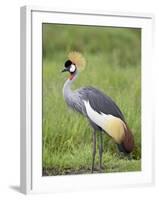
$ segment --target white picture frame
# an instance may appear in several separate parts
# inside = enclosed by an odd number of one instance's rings
[[[152,84],[152,51],[153,29],[153,16],[150,14],[128,13],[97,11],[69,10],[45,8],[30,6],[25,6],[21,8],[21,158],[21,184],[21,192],[28,194],[29,193],[57,192],[86,190],[91,189],[104,189],[110,187],[137,186],[146,185],[152,185],[154,182],[154,143],[153,138],[154,136],[153,121],[152,113],[153,114]],[[42,74],[41,70],[42,64],[42,47],[41,43],[42,37],[42,23],[52,23],[92,25],[97,25],[119,27],[136,27],[142,29],[142,110],[142,170],[139,172],[126,172],[122,173],[81,175],[42,177],[42,132],[41,128],[42,122]]]

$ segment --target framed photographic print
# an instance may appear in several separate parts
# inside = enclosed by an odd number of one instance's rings
[[[77,10],[71,11],[26,6],[21,8],[21,191],[25,193],[69,191],[107,188],[109,187],[149,185],[153,183],[154,172],[153,163],[153,126],[152,115],[153,111],[152,86],[152,39],[153,17],[149,14],[122,13],[99,11],[81,11]]]

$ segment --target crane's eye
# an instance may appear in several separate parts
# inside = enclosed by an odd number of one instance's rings
[[[74,64],[71,64],[70,67],[69,71],[72,73],[75,72],[76,68]]]

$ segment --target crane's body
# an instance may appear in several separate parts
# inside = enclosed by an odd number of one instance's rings
[[[94,163],[96,151],[96,131],[100,131],[100,139],[101,141],[99,146],[100,164],[100,170],[102,167],[102,154],[103,150],[102,139],[103,132],[107,133],[111,137],[112,137],[115,142],[118,146],[119,150],[127,154],[132,152],[134,144],[133,136],[126,123],[123,115],[121,111],[114,101],[111,98],[104,94],[99,90],[95,88],[91,87],[84,87],[73,91],[71,86],[78,76],[78,70],[76,64],[76,56],[80,56],[76,52],[72,59],[66,61],[64,71],[69,71],[70,75],[69,79],[65,83],[63,89],[63,95],[65,100],[69,107],[80,113],[86,117],[89,121],[93,129],[93,152],[92,169],[92,173],[94,168]],[[81,62],[77,62],[78,64]]]

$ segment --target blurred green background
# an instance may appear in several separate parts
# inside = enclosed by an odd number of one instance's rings
[[[114,172],[137,171],[141,170],[141,29],[105,27],[67,25],[43,24],[43,153],[43,175],[58,175],[67,174],[90,173],[92,157],[92,131],[86,119],[79,114],[72,111],[67,107],[63,97],[62,91],[63,85],[69,74],[59,73],[63,68],[65,62],[70,51],[79,51],[85,56],[87,63],[85,70],[81,72],[72,89],[75,89],[84,86],[93,86],[101,90],[112,98],[120,108],[124,114],[125,118],[135,137],[135,148],[130,159],[119,154],[116,146],[112,140],[105,134],[104,141],[104,149],[103,162],[105,167],[104,172]],[[95,166],[98,172],[99,157],[97,152]]]

